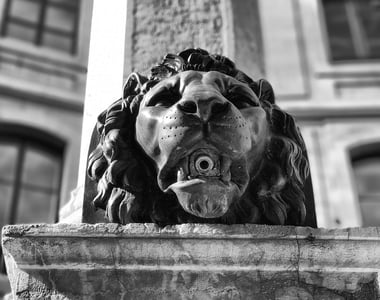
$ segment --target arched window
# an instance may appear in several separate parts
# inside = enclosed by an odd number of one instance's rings
[[[58,214],[63,152],[63,142],[56,138],[47,134],[33,129],[20,126],[0,125],[0,228],[6,224],[25,223],[51,223],[57,221]],[[2,268],[4,272],[4,266]]]
[[[360,147],[352,152],[352,163],[355,182],[357,192],[363,221],[363,226],[380,226],[380,145],[368,145],[364,147]]]

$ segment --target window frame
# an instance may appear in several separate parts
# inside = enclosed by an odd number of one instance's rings
[[[349,64],[354,65],[380,63],[380,57],[371,58],[365,57],[361,58],[359,57],[347,59],[333,59],[330,37],[327,24],[326,11],[325,12],[324,1],[326,0],[315,0],[318,1],[318,13],[320,21],[323,41],[324,46],[328,61],[331,64],[339,66],[340,65],[347,65]],[[351,35],[354,26],[349,22],[349,30]],[[356,53],[355,44],[355,39],[356,33],[355,36],[351,36],[353,41],[355,54]],[[342,0],[342,3],[346,4],[346,0]],[[349,0],[347,1],[353,1]]]
[[[4,141],[17,144],[17,157],[16,168],[11,200],[9,208],[7,210],[7,217],[6,224],[14,224],[17,217],[17,210],[19,202],[19,197],[21,182],[22,169],[24,165],[24,160],[26,152],[26,147],[30,146],[34,149],[39,149],[50,153],[57,157],[60,169],[58,181],[60,182],[56,192],[57,200],[52,205],[50,211],[49,218],[53,224],[58,221],[61,198],[62,181],[63,175],[64,162],[65,142],[56,136],[44,131],[23,125],[13,124],[8,124],[0,123],[0,138]],[[0,274],[5,272],[5,265],[0,245]]]
[[[14,137],[5,137],[0,134],[0,138],[2,142],[9,143],[10,145],[14,145],[17,150],[16,166],[15,171],[14,180],[12,184],[12,195],[10,204],[10,208],[8,212],[8,219],[6,220],[7,224],[15,224],[17,219],[17,213],[21,188],[22,187],[32,188],[31,184],[22,184],[22,176],[25,166],[25,157],[28,150],[31,149],[40,150],[53,156],[57,159],[60,171],[58,181],[61,183],[62,179],[63,157],[63,152],[50,146],[41,145],[41,142],[32,138]],[[60,183],[57,189],[53,191],[57,196],[57,200],[51,207],[48,219],[52,222],[58,222],[58,210],[60,203],[61,184]],[[33,187],[38,190],[43,190],[45,188]]]
[[[78,52],[79,23],[81,14],[81,2],[79,2],[76,7],[69,2],[64,4],[62,3],[51,2],[48,0],[26,0],[32,2],[39,1],[39,15],[36,23],[21,19],[10,14],[11,5],[13,0],[6,0],[3,11],[3,16],[1,20],[1,29],[0,34],[2,38],[6,37],[14,39],[14,38],[7,35],[7,32],[9,24],[15,24],[23,26],[31,26],[35,31],[35,35],[32,44],[38,47],[50,48],[60,52],[67,53],[74,55]],[[71,32],[61,29],[51,27],[46,24],[46,12],[49,7],[60,8],[72,12],[74,16],[73,30]],[[43,42],[43,37],[45,33],[54,34],[65,38],[69,38],[71,46],[69,51],[62,51],[53,47],[45,46]],[[21,39],[24,42],[28,42],[23,40]]]
[[[368,115],[368,112],[373,112],[373,108],[380,109],[380,103],[377,98],[370,97],[362,98],[360,102],[346,96],[338,97],[338,88],[335,86],[342,83],[361,82],[365,85],[370,81],[377,80],[380,73],[380,60],[373,59],[369,60],[343,61],[333,61],[330,59],[328,39],[324,16],[322,0],[312,0],[308,1],[296,0],[300,7],[301,23],[303,30],[302,39],[304,40],[306,47],[307,60],[310,65],[310,78],[312,86],[315,86],[312,93],[311,102],[317,101],[319,106],[332,100],[339,103],[340,105],[356,111],[358,115]]]
[[[90,34],[92,19],[93,0],[80,1],[77,47],[78,51],[75,55],[52,48],[37,46],[29,42],[8,37],[0,36],[0,55],[3,51],[8,52],[17,53],[18,59],[22,62],[31,59],[36,59],[40,61],[45,62],[49,65],[52,65],[59,70],[79,70],[84,73],[87,69],[87,63],[90,40]],[[5,0],[0,0],[0,23],[1,25],[4,16],[3,12],[5,7]]]
[[[367,143],[358,145],[349,149],[349,160],[351,168],[351,176],[352,186],[355,193],[355,196],[357,200],[358,207],[360,207],[360,212],[362,227],[363,225],[363,221],[364,217],[361,208],[361,204],[360,195],[357,189],[356,184],[356,179],[355,175],[354,166],[355,162],[369,158],[376,158],[374,157],[380,158],[380,141],[374,141]]]

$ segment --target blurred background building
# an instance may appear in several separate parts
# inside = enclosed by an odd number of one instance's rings
[[[71,190],[75,187],[78,169],[81,127],[86,76],[92,4],[92,0],[0,0],[0,226],[17,223],[56,222],[59,208],[69,196]],[[0,296],[5,287],[5,276],[0,274]],[[5,272],[1,253],[1,274]]]
[[[214,26],[226,31],[232,28],[222,23],[228,20],[234,25],[229,36],[242,45],[226,54],[236,61],[238,66],[254,78],[265,77],[272,83],[277,97],[277,103],[296,117],[308,148],[318,223],[320,227],[380,226],[380,0],[212,0],[203,2],[193,1],[191,5],[221,4],[232,11],[229,19],[215,20]],[[0,225],[22,223],[57,222],[59,208],[69,200],[70,192],[77,184],[84,96],[91,20],[92,0],[0,0]],[[151,6],[160,11],[160,6],[181,6],[181,0],[163,1],[134,1],[134,13]],[[157,58],[142,54],[140,62],[146,67]],[[153,48],[158,57],[173,49],[162,43],[161,49]],[[203,47],[202,42],[187,36],[180,37],[189,40],[188,46]],[[138,68],[138,61],[126,69],[145,71],[144,67]],[[0,289],[5,290],[5,274]],[[144,23],[142,30],[149,27],[150,23]],[[183,23],[184,27],[191,27],[192,23]],[[139,22],[132,24],[139,30]],[[216,45],[211,52],[220,50]],[[161,18],[159,13],[153,17]]]

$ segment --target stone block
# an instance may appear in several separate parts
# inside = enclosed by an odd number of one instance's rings
[[[161,228],[153,224],[130,224],[125,226],[114,224],[64,224],[42,225],[12,225],[3,228],[3,247],[14,299],[379,299],[378,278],[380,267],[380,237],[378,228],[359,228],[332,230],[294,227],[255,225],[216,225],[186,224]]]

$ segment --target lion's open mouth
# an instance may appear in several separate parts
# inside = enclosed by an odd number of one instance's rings
[[[166,177],[165,192],[173,191],[176,195],[179,202],[185,211],[202,218],[216,218],[224,215],[235,198],[241,196],[241,184],[231,180],[231,174],[236,167],[232,167],[232,160],[226,156],[224,156],[215,150],[206,148],[202,148],[194,151],[189,155],[179,161],[167,174],[172,174]]]

